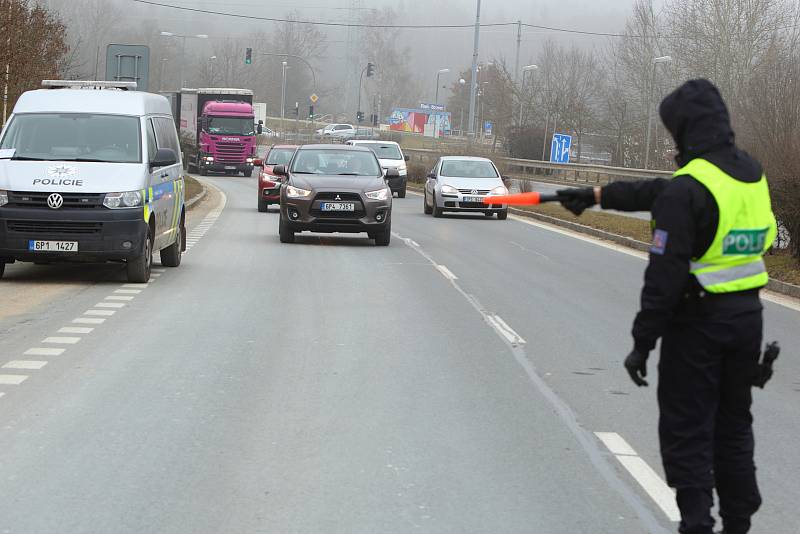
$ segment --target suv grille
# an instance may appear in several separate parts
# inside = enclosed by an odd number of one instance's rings
[[[91,209],[102,208],[105,193],[60,193],[64,200],[62,207],[59,209]],[[14,207],[48,208],[47,200],[51,193],[49,192],[30,192],[8,191],[8,205]]]
[[[320,201],[350,201],[361,202],[361,198],[359,194],[350,192],[348,193],[326,192],[321,192],[316,195],[315,200]]]
[[[359,194],[350,192],[346,193],[328,192],[321,192],[316,195],[314,200],[313,207],[309,212],[314,217],[325,219],[359,219],[367,215]],[[355,211],[351,212],[324,212],[319,209],[318,201],[331,202],[353,202],[355,205]]]
[[[22,233],[27,235],[40,234],[56,234],[85,235],[98,234],[102,232],[102,223],[96,222],[55,221],[11,220],[6,221],[8,231],[14,233]]]

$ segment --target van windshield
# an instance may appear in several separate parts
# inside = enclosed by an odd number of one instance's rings
[[[9,125],[0,145],[1,149],[15,149],[14,159],[23,159],[53,161],[90,161],[116,163],[142,163],[140,125],[139,118],[127,116],[75,113],[53,114],[45,113],[15,115]]]
[[[374,152],[379,159],[402,160],[403,157],[397,145],[389,144],[383,145],[381,144],[371,143],[366,145]]]

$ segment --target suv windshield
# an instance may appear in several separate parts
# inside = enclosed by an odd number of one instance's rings
[[[267,165],[284,165],[288,164],[295,151],[295,148],[279,148],[270,150],[266,162]]]
[[[447,160],[442,163],[440,174],[441,176],[450,177],[477,178],[496,178],[498,175],[492,163],[488,161],[472,160]]]
[[[301,174],[350,175],[377,177],[383,174],[374,153],[350,150],[300,150],[292,163],[291,172]]]
[[[402,160],[403,158],[399,148],[397,145],[390,144],[384,145],[370,143],[365,145],[374,152],[379,159],[398,160]]]
[[[14,159],[50,160],[61,161],[91,161],[121,163],[138,163],[142,162],[141,149],[140,120],[136,117],[111,115],[73,113],[57,114],[15,114],[0,145],[1,149],[15,149]]]
[[[208,119],[208,133],[220,135],[241,135],[250,136],[255,135],[254,123],[252,118],[220,117],[210,116]]]

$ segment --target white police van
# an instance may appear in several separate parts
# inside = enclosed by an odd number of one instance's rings
[[[133,82],[57,81],[45,80],[44,89],[29,91],[21,95],[0,137],[0,277],[6,264],[17,261],[42,262],[81,261],[85,262],[124,261],[127,265],[127,277],[130,282],[147,282],[150,277],[153,252],[160,251],[162,266],[178,267],[185,247],[185,226],[184,183],[179,142],[168,100],[163,96],[130,90],[137,86]]]

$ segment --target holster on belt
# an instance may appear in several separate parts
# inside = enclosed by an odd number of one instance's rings
[[[757,367],[757,372],[753,381],[753,385],[763,389],[765,385],[771,378],[773,374],[773,364],[778,357],[780,352],[780,348],[778,342],[774,341],[775,342],[768,343],[759,363]]]

